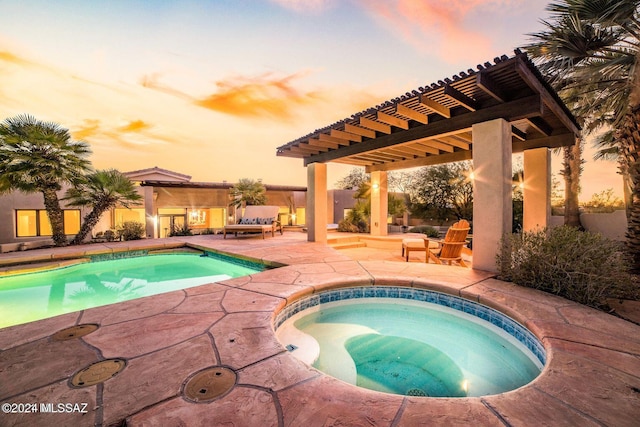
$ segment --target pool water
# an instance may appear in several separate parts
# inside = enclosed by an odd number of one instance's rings
[[[277,335],[281,342],[289,344],[290,353],[320,370],[344,381],[366,388],[396,394],[438,397],[458,397],[491,395],[515,389],[530,382],[541,373],[542,364],[520,341],[491,323],[466,313],[436,304],[392,298],[360,298],[321,304],[293,315],[278,328]]]
[[[167,254],[85,263],[59,269],[0,278],[0,328],[29,322],[71,312],[191,287],[255,273],[262,270],[257,266],[254,268],[211,257],[188,254]]]

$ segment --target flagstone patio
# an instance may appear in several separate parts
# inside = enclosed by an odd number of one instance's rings
[[[244,238],[222,240],[221,236],[200,236],[91,245],[60,249],[46,249],[0,255],[0,271],[19,261],[49,263],[86,254],[146,248],[169,249],[187,244],[260,260],[272,266],[285,265],[253,275],[92,309],[0,330],[0,401],[4,412],[22,404],[61,403],[79,404],[76,412],[0,413],[0,426],[179,426],[310,426],[523,425],[637,426],[640,415],[640,326],[560,298],[497,280],[488,273],[464,268],[426,264],[414,258],[407,264],[390,252],[365,248],[337,251],[323,244],[306,242],[303,233],[288,232],[274,238]],[[469,398],[428,398],[393,395],[362,389],[339,381],[299,362],[276,340],[272,325],[274,313],[292,300],[317,291],[349,285],[387,285],[391,284],[427,288],[471,299],[497,309],[527,326],[545,345],[548,361],[540,377],[520,389],[498,395]],[[195,374],[211,366],[224,367],[237,376],[228,392],[207,403],[195,403],[183,394],[184,385]],[[121,372],[96,385],[79,388],[69,386],[72,375],[91,364],[109,358],[120,358],[127,364]],[[99,329],[81,337],[60,341],[51,337],[59,330],[81,324],[97,324]],[[85,413],[78,412],[86,402]]]

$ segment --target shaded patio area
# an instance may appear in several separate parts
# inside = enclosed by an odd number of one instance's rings
[[[488,272],[425,263],[415,258],[408,263],[385,259],[388,251],[380,250],[380,259],[370,247],[337,251],[324,244],[307,241],[304,233],[287,232],[275,238],[243,238],[222,240],[222,236],[200,236],[92,245],[0,255],[0,268],[22,260],[52,262],[92,253],[150,248],[171,250],[186,244],[285,266],[245,277],[91,309],[0,330],[0,403],[86,403],[87,413],[0,413],[0,426],[60,425],[89,426],[131,425],[136,426],[208,425],[285,426],[365,425],[386,426],[421,425],[528,425],[635,426],[640,418],[640,326],[566,300],[497,280]],[[385,394],[349,385],[302,364],[276,340],[272,325],[274,313],[293,300],[320,290],[359,285],[398,285],[425,288],[459,296],[493,307],[527,326],[544,343],[548,361],[541,375],[531,383],[512,392],[475,398],[424,398]],[[227,367],[238,376],[230,391],[212,402],[194,403],[183,396],[183,386],[192,375],[210,366]],[[68,380],[83,367],[107,358],[122,358],[127,366],[116,376],[94,386],[73,388]],[[58,342],[51,337],[63,328],[94,322],[99,329],[83,337]]]

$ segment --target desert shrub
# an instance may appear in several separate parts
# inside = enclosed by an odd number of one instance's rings
[[[338,231],[343,232],[350,232],[357,233],[359,232],[358,227],[357,225],[345,219],[342,220],[338,222]]]
[[[364,204],[358,202],[354,208],[348,212],[345,218],[338,223],[338,231],[353,232],[359,232],[364,233],[369,232],[368,213],[364,207]]]
[[[138,240],[143,238],[145,234],[145,229],[144,224],[134,221],[127,221],[122,224],[122,226],[118,229],[118,233],[121,239],[126,241],[133,240]]]
[[[552,293],[586,305],[598,308],[607,308],[606,298],[638,298],[638,285],[637,278],[629,272],[630,261],[621,243],[605,238],[599,234],[580,231],[573,227],[563,226],[547,230],[508,235],[502,238],[500,251],[496,260],[500,278],[524,286]]]
[[[191,229],[185,224],[181,226],[173,226],[169,235],[170,237],[177,236],[192,236],[193,234]]]
[[[109,242],[114,241],[116,238],[116,232],[113,230],[106,230],[103,235],[104,238]]]
[[[439,231],[435,228],[431,226],[417,226],[408,230],[409,232],[426,234],[426,236],[434,238],[438,238],[440,235]]]

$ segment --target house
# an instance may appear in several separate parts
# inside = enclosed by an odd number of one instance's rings
[[[192,182],[191,176],[157,167],[124,173],[138,185],[138,190],[145,200],[132,208],[117,207],[104,214],[92,232],[93,236],[100,232],[116,228],[128,220],[145,224],[147,238],[163,238],[186,226],[195,234],[216,232],[229,222],[234,220],[236,213],[229,205],[229,190],[234,184],[226,182]],[[51,230],[42,195],[38,193],[28,194],[16,191],[0,196],[0,253],[42,246],[51,245]],[[305,224],[306,187],[266,185],[267,204],[280,206],[280,219],[284,225]],[[79,231],[82,219],[91,209],[72,207],[61,201],[61,206],[64,212],[64,225],[66,234],[72,237]],[[58,193],[59,198],[63,198],[68,186]]]

